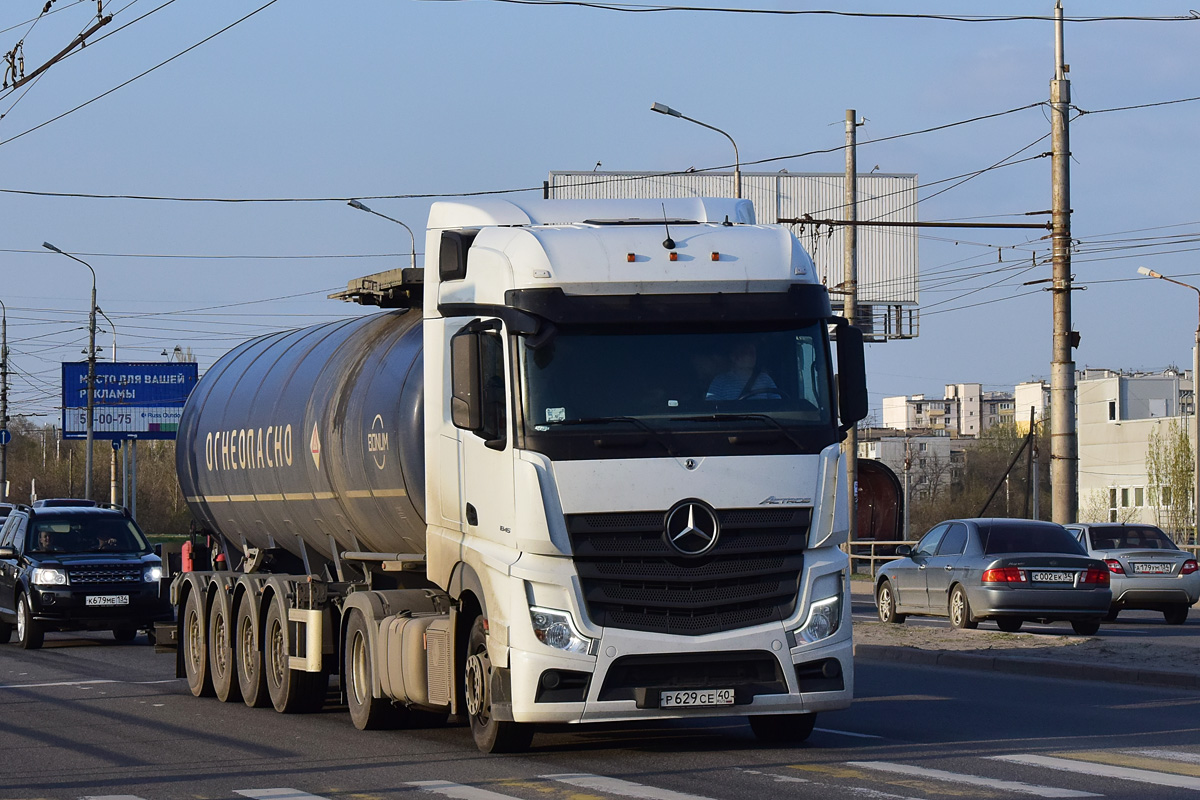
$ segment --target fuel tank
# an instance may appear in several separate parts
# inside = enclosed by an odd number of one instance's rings
[[[197,519],[237,547],[282,547],[299,556],[304,549],[311,562],[331,560],[333,549],[393,553],[425,553],[422,333],[419,311],[392,311],[266,335],[243,344],[221,358],[200,380],[183,410],[177,441],[177,471],[186,500]]]

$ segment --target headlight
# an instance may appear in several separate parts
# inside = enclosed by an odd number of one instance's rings
[[[803,626],[794,632],[797,639],[806,643],[812,643],[833,635],[839,629],[842,610],[842,597],[840,591],[838,595],[811,603],[808,617]]]
[[[568,652],[588,654],[594,640],[585,637],[577,630],[569,613],[560,611],[536,607],[530,607],[530,615],[534,632],[539,641],[551,647]]]
[[[60,568],[46,568],[35,568],[32,573],[31,582],[38,585],[68,585],[69,581],[68,576],[65,570]]]
[[[149,565],[144,568],[143,575],[143,581],[149,583],[161,581],[162,575],[162,569],[161,565]]]

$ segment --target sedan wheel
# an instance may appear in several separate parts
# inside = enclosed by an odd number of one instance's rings
[[[879,621],[886,624],[892,623],[901,625],[906,619],[906,615],[897,613],[894,593],[890,581],[886,580],[879,585],[876,598]]]
[[[1182,603],[1175,604],[1163,610],[1164,617],[1167,624],[1176,625],[1184,624],[1188,616],[1189,608],[1187,604]]]
[[[1096,620],[1076,620],[1071,623],[1074,632],[1078,635],[1091,636],[1096,634],[1100,627],[1100,622]]]
[[[1002,632],[1011,633],[1017,633],[1021,628],[1023,623],[1023,619],[1007,617],[1001,617],[996,620],[997,626]]]
[[[956,585],[952,591],[949,600],[949,614],[952,627],[959,629],[973,629],[978,627],[978,621],[972,616],[969,603],[965,591],[961,585]]]

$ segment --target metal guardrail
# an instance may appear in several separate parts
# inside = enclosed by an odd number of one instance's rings
[[[873,579],[876,573],[878,563],[891,561],[901,557],[894,554],[894,548],[900,545],[915,545],[917,540],[857,540],[844,546],[851,562],[851,571],[857,573],[860,562],[867,562],[869,573]],[[887,554],[880,554],[879,549],[888,549]]]

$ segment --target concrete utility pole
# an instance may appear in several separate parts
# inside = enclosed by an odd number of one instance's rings
[[[117,457],[115,448],[111,448],[110,465],[110,505],[117,505]],[[115,327],[112,321],[102,309],[97,308],[97,310],[105,319],[109,325],[113,336],[112,355],[112,362],[117,363],[117,343]]]
[[[8,429],[7,401],[8,387],[7,379],[8,369],[8,355],[6,325],[6,305],[0,300],[0,502],[7,502],[7,446],[9,434]]]
[[[1071,221],[1069,161],[1070,156],[1069,139],[1070,83],[1066,77],[1069,67],[1064,61],[1063,13],[1061,0],[1057,0],[1055,8],[1056,58],[1055,76],[1051,83],[1052,157],[1052,275],[1053,317],[1051,383],[1051,456],[1052,520],[1061,524],[1077,521],[1078,499],[1078,447],[1076,429],[1075,366],[1071,352],[1073,343],[1071,308]]]
[[[63,255],[88,267],[93,279],[89,312],[89,330],[87,393],[86,420],[86,438],[84,499],[92,499],[92,480],[94,424],[95,376],[96,350],[95,344],[96,326],[96,275],[94,269],[87,262],[45,241],[43,247]]]
[[[844,250],[843,315],[852,326],[856,323],[857,313],[857,226],[853,223],[857,222],[856,163],[856,111],[849,108],[846,112],[845,206],[844,216],[848,223],[844,229]],[[849,541],[853,542],[857,537],[857,482],[858,476],[857,453],[858,436],[856,425],[849,428],[843,448],[846,460],[848,477]]]

